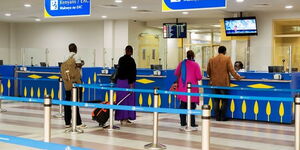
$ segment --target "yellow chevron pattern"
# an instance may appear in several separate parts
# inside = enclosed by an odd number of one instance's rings
[[[147,79],[138,79],[140,80],[136,80],[136,82],[144,84],[148,84],[156,82],[155,81]]]
[[[31,74],[33,75],[29,75],[28,77],[34,79],[39,79],[43,77],[35,74]]]
[[[59,79],[59,76],[53,75],[54,76],[49,76],[46,78],[51,79]]]
[[[256,84],[248,85],[248,87],[253,88],[257,88],[266,89],[270,89],[275,87],[269,85],[258,83],[260,84]]]

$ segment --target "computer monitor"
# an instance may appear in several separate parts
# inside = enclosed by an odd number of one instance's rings
[[[152,65],[154,64],[150,65],[150,68],[154,70],[162,70],[162,65]]]
[[[273,73],[276,72],[274,73],[279,72],[284,72],[284,66],[268,66],[268,69],[269,73]]]
[[[114,67],[115,69],[119,67],[119,65],[118,64],[114,64]]]
[[[40,66],[42,67],[46,67],[46,62],[40,62]]]
[[[58,66],[61,67],[62,63],[63,62],[58,62]]]
[[[0,65],[3,65],[3,60],[0,60]]]
[[[292,72],[298,72],[298,68],[292,68]]]

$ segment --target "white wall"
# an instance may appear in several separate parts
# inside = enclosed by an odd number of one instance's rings
[[[268,13],[250,14],[257,17],[258,31],[258,36],[256,37],[252,37],[250,41],[250,47],[251,45],[250,52],[250,69],[252,70],[267,71],[268,67],[268,66],[272,64],[272,44],[273,46],[272,39],[272,21],[275,19],[286,19],[290,18],[299,19],[300,17],[300,13],[298,12],[288,12],[286,13]]]
[[[57,65],[57,62],[62,61],[65,55],[68,51],[68,45],[71,43],[76,43],[78,47],[78,53],[82,55],[84,59],[92,59],[94,54],[92,52],[95,48],[96,52],[96,66],[102,65],[103,43],[103,21],[95,21],[91,22],[76,22],[54,23],[18,23],[15,25],[16,39],[16,45],[19,55],[22,48],[32,48],[37,49],[41,51],[46,48],[50,51],[50,55],[49,59],[50,65]],[[20,55],[16,56],[17,63],[21,64],[21,59]],[[43,54],[42,52],[37,54]]]
[[[10,41],[10,24],[8,23],[1,23],[0,21],[0,34],[1,32],[0,37],[0,60],[3,60],[5,65],[6,64],[9,63],[10,57],[9,59],[10,53],[9,55]]]

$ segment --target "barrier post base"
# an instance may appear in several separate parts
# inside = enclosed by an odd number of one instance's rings
[[[65,133],[77,134],[80,134],[84,132],[84,130],[77,128],[74,130],[71,128],[72,129],[67,129],[66,128]]]
[[[151,143],[146,145],[145,144],[144,148],[150,150],[163,150],[167,148],[165,145],[161,144],[157,143],[159,144],[155,144]]]
[[[7,110],[5,109],[0,108],[0,112],[7,112]]]
[[[59,113],[53,116],[55,118],[63,118],[65,116],[61,113]]]
[[[120,130],[120,127],[119,126],[115,126],[115,124],[111,130],[109,125],[106,126],[105,126],[102,128],[109,130],[107,131]]]

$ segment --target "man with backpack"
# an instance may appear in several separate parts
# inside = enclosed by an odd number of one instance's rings
[[[80,59],[80,58],[77,54],[77,46],[73,43],[72,42],[69,46],[69,53],[66,57],[62,65],[61,66],[61,74],[64,84],[66,97],[65,98],[66,101],[71,101],[71,99],[73,83],[82,83],[81,79],[82,75],[81,73],[81,69],[84,64],[84,61]],[[70,106],[65,105],[64,107],[64,111],[65,127],[70,129],[71,125],[71,117],[72,111]],[[88,127],[84,124],[82,124],[82,122],[78,107],[76,107],[77,109],[77,121],[76,125],[81,128],[85,128]],[[82,89],[78,87],[77,92],[77,101],[80,101],[82,97]]]

